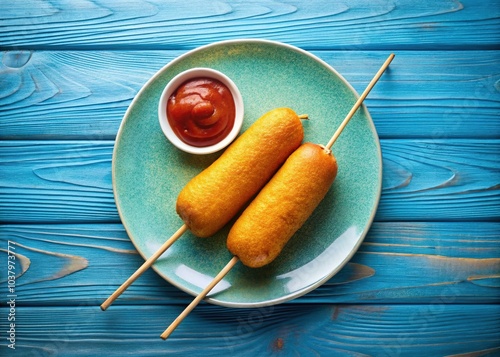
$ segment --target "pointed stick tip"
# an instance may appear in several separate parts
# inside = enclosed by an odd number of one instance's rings
[[[215,287],[234,266],[239,260],[238,256],[233,256],[232,258],[226,265],[208,285],[196,297],[172,323],[168,327],[160,336],[165,341],[177,327],[184,319],[198,304],[201,300],[205,298],[210,291]]]

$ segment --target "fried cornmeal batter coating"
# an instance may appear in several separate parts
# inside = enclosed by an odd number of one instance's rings
[[[323,199],[331,186],[337,174],[337,161],[330,151],[317,144],[305,143],[296,150],[244,211],[230,230],[227,241],[227,246],[230,252],[239,258],[244,265],[254,268],[261,267],[270,263],[278,256],[285,245],[293,235],[305,222]]]
[[[303,128],[300,118],[291,108],[277,108],[266,113],[253,124],[212,164],[189,182],[179,194],[176,205],[176,211],[191,231],[198,237],[208,237],[214,234],[232,219],[243,207],[268,181],[294,150],[300,146],[304,135]]]

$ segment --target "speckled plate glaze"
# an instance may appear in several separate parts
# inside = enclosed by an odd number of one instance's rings
[[[306,51],[281,43],[259,40],[235,40],[215,43],[192,50],[170,62],[148,81],[133,100],[122,121],[115,144],[112,169],[114,195],[120,216],[130,238],[141,255],[146,258],[153,254],[183,223],[174,210],[177,195],[188,181],[215,160],[220,154],[197,156],[182,152],[169,143],[161,131],[157,117],[157,103],[165,84],[179,72],[194,67],[207,67],[216,69],[228,75],[240,89],[245,104],[244,130],[263,114],[276,107],[287,106],[299,113],[308,113],[310,120],[304,121],[305,141],[326,144],[356,100],[357,94],[347,81],[325,62]],[[329,193],[304,226],[295,234],[277,259],[269,265],[258,269],[247,268],[240,263],[216,286],[206,300],[211,303],[231,307],[255,307],[277,304],[300,296],[316,288],[327,281],[345,265],[360,245],[374,217],[381,191],[382,172],[380,146],[374,125],[366,108],[362,106],[332,148],[339,165],[338,175]],[[232,257],[224,245],[229,226],[211,238],[198,238],[187,232],[153,265],[155,271],[171,284],[192,295],[198,294]]]

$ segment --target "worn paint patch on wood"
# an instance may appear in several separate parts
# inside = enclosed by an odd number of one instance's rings
[[[0,261],[4,262],[3,261],[7,262],[8,257],[7,257],[9,253],[14,254],[16,262],[15,261],[16,266],[16,274],[15,272],[16,279],[22,276],[29,268],[31,264],[31,262],[29,258],[19,253],[14,253],[14,252],[7,249],[0,248],[0,252],[5,253],[5,256],[4,254],[0,254],[0,256],[4,256],[0,259]],[[4,283],[7,282],[7,275],[5,275],[6,279],[0,279],[0,283]],[[20,267],[20,269],[18,268],[17,267]]]
[[[497,355],[500,351],[500,347],[496,347],[494,348],[481,350],[477,351],[462,353],[446,356],[449,357],[476,357],[493,356]]]
[[[371,277],[375,274],[375,270],[368,266],[357,263],[349,262],[342,268],[342,270],[333,277],[329,282],[331,284],[344,284],[352,282]]]
[[[30,283],[37,283],[43,281],[54,280],[59,279],[76,272],[85,269],[88,265],[88,260],[80,256],[59,253],[30,247],[16,242],[16,248],[21,248],[20,251],[25,251],[27,256],[41,255],[41,258],[32,258],[31,260],[35,264],[30,264],[31,267],[36,270],[39,277],[34,279],[31,276]],[[44,262],[50,266],[49,268],[45,268],[44,271],[49,273],[45,276],[39,273],[43,268],[37,264]]]

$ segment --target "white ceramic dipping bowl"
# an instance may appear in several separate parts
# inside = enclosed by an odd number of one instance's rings
[[[233,81],[224,74],[216,70],[208,68],[193,68],[178,74],[167,84],[162,93],[159,101],[158,110],[158,115],[161,128],[166,137],[173,145],[179,149],[192,154],[208,154],[216,152],[228,146],[237,136],[241,129],[243,123],[244,109],[243,99],[239,90]],[[216,144],[210,146],[198,147],[190,145],[182,141],[175,133],[170,125],[167,116],[167,103],[169,98],[176,89],[183,83],[189,80],[202,77],[214,79],[223,83],[230,91],[234,100],[235,106],[235,115],[234,126],[228,135]]]

